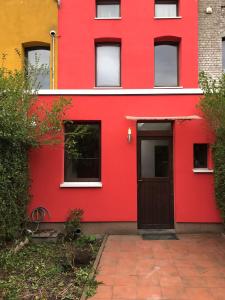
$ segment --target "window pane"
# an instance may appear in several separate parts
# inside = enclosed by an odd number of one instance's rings
[[[118,45],[97,45],[96,49],[97,67],[96,73],[97,77],[97,81],[96,85],[99,86],[120,86],[120,46]]]
[[[40,88],[45,89],[49,89],[50,87],[50,50],[48,49],[26,49],[27,60],[28,64],[28,74],[32,79],[34,81],[38,84]]]
[[[155,48],[155,86],[177,86],[178,84],[178,46],[176,45],[164,44],[160,44],[162,45],[156,45]]]
[[[84,124],[77,122],[67,122],[65,125],[65,180],[70,182],[75,181],[100,181],[100,124],[94,123]]]
[[[222,65],[223,71],[225,74],[225,40],[223,40],[222,43]]]
[[[208,166],[208,145],[206,144],[194,144],[194,168],[207,168]]]
[[[149,132],[149,130],[156,131],[167,131],[171,130],[171,123],[157,123],[159,122],[155,123],[151,122],[147,123],[148,122],[144,123],[138,123],[138,131],[144,131],[148,130]]]
[[[169,17],[176,17],[177,15],[177,5],[172,3],[164,4],[161,3],[159,4],[156,3],[155,6],[155,17],[160,17],[164,18]]]
[[[115,18],[120,17],[120,6],[119,2],[117,3],[114,2],[110,3],[110,1],[107,3],[101,3],[101,1],[100,0],[98,4],[97,2],[97,17],[100,18]]]
[[[168,160],[169,156],[168,147],[168,141],[166,140],[141,140],[141,176],[142,178],[163,177],[168,177]]]

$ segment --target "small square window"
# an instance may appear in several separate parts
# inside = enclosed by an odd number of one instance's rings
[[[108,19],[115,18],[119,18],[120,16],[120,1],[114,0],[97,0],[96,5],[96,17],[99,18],[110,18]]]
[[[208,168],[208,145],[206,144],[194,144],[194,168]]]
[[[101,162],[100,160],[101,156],[100,145],[101,141],[100,140],[100,122],[87,122],[67,121],[64,128],[65,130],[65,142],[64,165],[64,182],[97,182],[101,180]]]
[[[168,18],[177,17],[178,13],[178,1],[174,0],[155,0],[155,17],[164,18]]]

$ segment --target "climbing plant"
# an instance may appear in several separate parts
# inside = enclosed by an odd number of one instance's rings
[[[199,78],[200,86],[202,89],[204,95],[200,102],[200,107],[206,119],[215,133],[215,142],[213,146],[214,174],[215,178],[215,192],[217,204],[224,222],[225,224],[225,73],[220,78],[216,80],[202,72]]]
[[[11,71],[5,68],[3,63],[0,69],[0,240],[7,240],[14,239],[21,235],[26,225],[27,219],[26,209],[31,197],[29,192],[30,182],[30,178],[28,162],[29,150],[34,147],[39,147],[45,144],[57,143],[61,140],[62,130],[62,118],[66,108],[70,105],[70,100],[61,97],[52,101],[46,99],[44,103],[37,95],[37,89],[34,85],[33,79],[28,77],[26,70],[17,70]]]

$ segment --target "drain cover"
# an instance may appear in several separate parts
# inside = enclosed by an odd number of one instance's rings
[[[175,235],[177,234],[171,233],[167,234],[146,234],[142,235],[143,240],[178,240],[178,237]]]

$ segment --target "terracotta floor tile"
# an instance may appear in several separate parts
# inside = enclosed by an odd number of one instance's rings
[[[187,297],[187,299],[194,300],[215,300],[214,296],[211,293],[209,289],[205,288],[185,288],[184,293],[185,297]]]
[[[200,276],[200,273],[197,268],[193,266],[191,267],[192,266],[188,267],[183,267],[177,266],[177,269],[180,276],[184,276],[195,277]]]
[[[223,288],[209,289],[210,292],[214,298],[214,300],[225,300],[225,287]]]
[[[183,285],[181,278],[182,277],[176,276],[163,276],[161,277],[160,278],[160,285],[163,287],[168,287],[175,286],[182,287]]]
[[[185,297],[184,288],[182,287],[162,287],[162,299],[169,300],[194,300],[194,299],[187,299],[186,295]],[[196,298],[195,300],[198,300]]]
[[[205,277],[204,279],[204,283],[205,282],[207,287],[214,288],[225,288],[225,277]]]
[[[138,298],[136,296],[137,289],[136,291],[136,286],[114,286],[113,289],[113,299],[120,299],[126,297],[126,299],[134,299]]]
[[[159,286],[160,284],[159,275],[156,273],[152,273],[154,274],[145,274],[144,276],[142,275],[137,276],[137,286]]]
[[[94,300],[98,299],[111,300],[112,298],[112,287],[110,286],[99,285],[97,289],[96,295],[90,299],[94,299]]]
[[[183,285],[186,287],[207,287],[207,283],[206,283],[205,279],[199,276],[184,276],[186,277],[181,277]]]
[[[97,280],[105,283],[98,287],[97,294],[90,299],[97,300],[203,300],[225,300],[225,240],[218,236],[214,235],[182,235],[178,241],[143,241],[140,236],[109,236],[98,269]]]
[[[124,276],[126,275],[115,275],[114,278],[114,285],[122,286],[121,285],[131,286],[135,287],[137,284],[137,276],[130,275]]]
[[[107,285],[112,286],[114,283],[115,275],[107,274],[97,274],[96,276],[96,280],[101,283],[105,285]]]
[[[162,296],[162,292],[160,287],[152,286],[140,286],[138,287],[137,288],[137,298],[144,299],[160,299]]]

